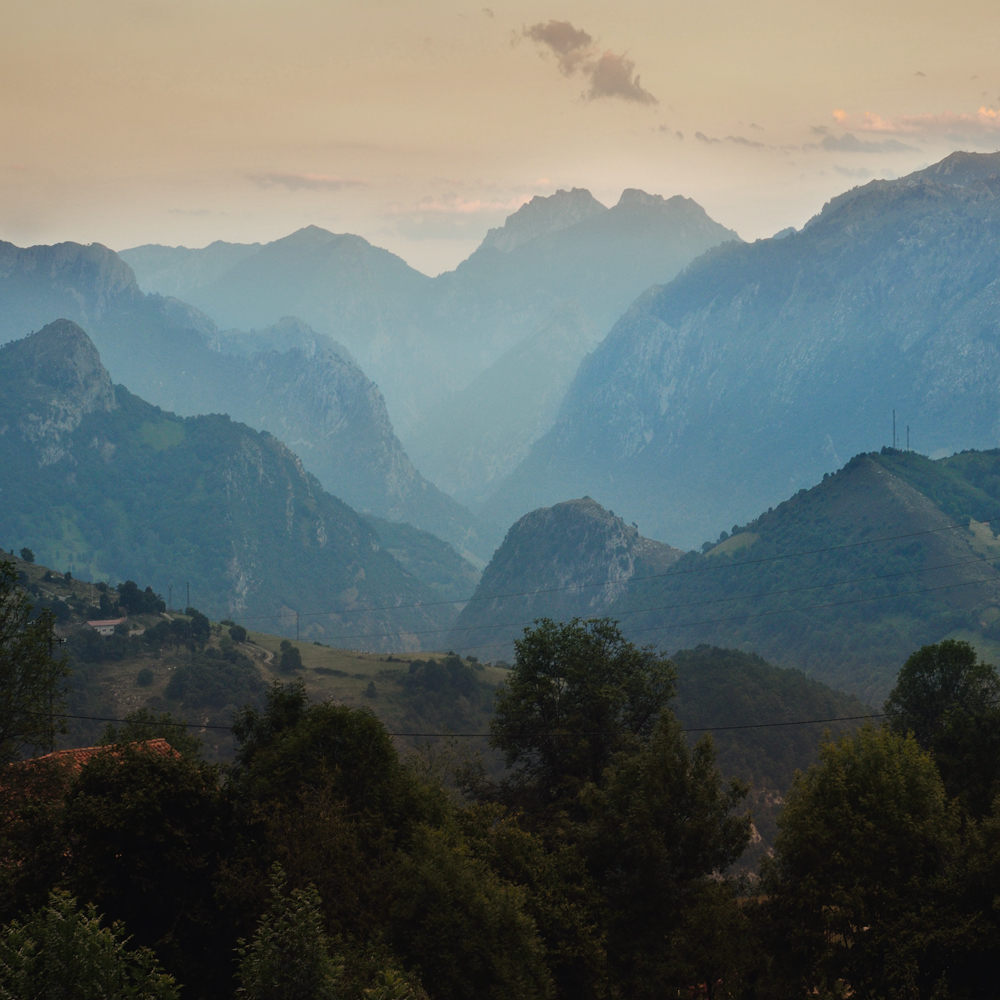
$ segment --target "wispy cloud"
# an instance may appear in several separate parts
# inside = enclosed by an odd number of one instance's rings
[[[522,36],[548,48],[556,57],[560,72],[568,77],[578,72],[590,82],[584,96],[589,100],[604,98],[617,98],[641,104],[657,104],[657,99],[641,85],[641,78],[636,72],[635,62],[625,53],[618,54],[608,50],[600,53],[591,35],[584,30],[574,27],[571,22],[550,20],[546,23],[539,23],[522,30]]]
[[[912,115],[885,118],[873,112],[866,112],[861,127],[864,132],[885,134],[898,134],[919,138],[958,141],[983,142],[994,144],[1000,139],[1000,112],[991,107],[982,106],[975,114],[948,112],[934,114]]]
[[[745,147],[759,149],[767,148],[764,143],[736,135],[728,135],[722,138],[709,136],[699,131],[693,133],[697,140],[710,145],[728,143]]]
[[[307,173],[266,173],[249,175],[251,180],[263,187],[283,186],[290,191],[309,190],[340,190],[345,188],[366,186],[366,182],[362,180],[328,175]]]
[[[893,139],[887,139],[876,141],[858,139],[853,133],[847,132],[840,136],[826,134],[819,144],[822,148],[829,151],[859,153],[898,152],[918,152],[918,148]]]

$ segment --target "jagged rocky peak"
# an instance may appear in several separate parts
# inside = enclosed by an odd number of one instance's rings
[[[525,515],[514,524],[484,574],[482,588],[488,591],[492,582],[517,577],[561,584],[570,582],[587,583],[625,584],[641,567],[645,573],[664,569],[681,557],[681,551],[663,543],[643,537],[635,525],[629,524],[588,496],[538,509]]]
[[[655,213],[663,213],[688,215],[708,219],[707,213],[696,201],[678,194],[667,198],[657,194],[650,194],[635,187],[624,190],[619,200],[611,211],[633,215],[647,215]]]
[[[96,347],[84,330],[69,320],[59,319],[23,339],[11,342],[0,348],[0,383],[9,402],[17,400],[21,406],[42,405],[63,412],[63,430],[67,420],[76,427],[83,414],[114,410],[117,404],[112,379],[102,363]]]
[[[603,204],[596,200],[587,189],[574,188],[569,191],[561,189],[551,196],[536,196],[510,216],[502,227],[490,229],[481,246],[494,248],[506,253],[541,236],[562,230],[608,210]]]
[[[1000,177],[1000,152],[988,153],[975,153],[959,151],[951,154],[939,162],[911,176],[915,178],[926,178],[957,187],[961,187]]]

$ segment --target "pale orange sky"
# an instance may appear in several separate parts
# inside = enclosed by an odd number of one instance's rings
[[[68,239],[125,247],[148,242],[201,246],[215,239],[265,242],[309,223],[359,233],[430,274],[453,266],[526,198],[580,185],[611,205],[625,186],[695,198],[716,219],[750,240],[807,220],[830,196],[873,177],[899,176],[957,149],[1000,149],[1000,67],[996,55],[1000,10],[996,3],[846,2],[704,0],[699,4],[638,0],[603,3],[399,2],[387,0],[3,0],[0,10],[0,237],[22,245]],[[531,27],[565,21],[591,38],[556,53],[562,35]]]

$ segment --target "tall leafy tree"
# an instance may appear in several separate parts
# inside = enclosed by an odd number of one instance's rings
[[[602,784],[604,772],[617,754],[637,749],[652,736],[659,716],[674,693],[674,670],[669,661],[650,648],[639,648],[624,638],[617,623],[608,619],[559,623],[542,618],[515,643],[516,658],[509,678],[497,693],[489,743],[503,754],[511,775],[504,783],[507,799],[530,813],[569,808],[585,784]]]
[[[978,659],[975,649],[968,642],[947,640],[935,645],[925,646],[910,656],[899,673],[896,684],[885,703],[886,719],[892,730],[902,736],[911,731],[920,747],[932,752],[948,794],[960,798],[964,807],[975,817],[986,816],[1000,788],[1000,678],[995,667]]]
[[[55,658],[54,615],[45,608],[35,618],[32,604],[18,584],[17,570],[10,560],[0,561],[0,764],[16,759],[27,749],[52,749],[56,736],[64,727],[56,716],[65,709],[65,679],[69,673],[66,658]]]
[[[930,997],[950,981],[949,942],[964,919],[941,905],[940,888],[959,846],[959,816],[949,801],[932,756],[921,748],[912,734],[902,736],[885,727],[868,726],[822,748],[819,762],[797,778],[780,818],[773,862],[764,866],[764,881],[772,922],[772,953],[791,991],[834,990],[840,982],[857,998]]]

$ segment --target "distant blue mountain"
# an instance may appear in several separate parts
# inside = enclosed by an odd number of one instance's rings
[[[749,244],[730,242],[706,253],[670,283],[642,294],[580,368],[553,427],[481,509],[485,515],[508,524],[527,511],[585,493],[639,524],[643,533],[685,547],[695,546],[819,480],[853,454],[891,444],[893,409],[901,445],[909,424],[912,445],[931,455],[1000,444],[1000,154],[955,153],[935,166],[895,181],[874,181],[834,199],[799,232]]]

